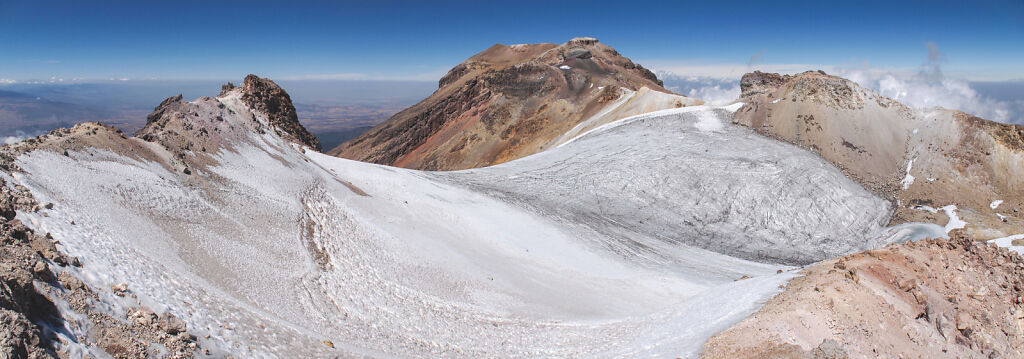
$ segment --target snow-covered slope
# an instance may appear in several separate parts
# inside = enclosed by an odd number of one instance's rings
[[[707,338],[749,315],[794,275],[784,264],[804,263],[941,231],[937,226],[884,229],[890,210],[887,203],[859,187],[822,159],[796,147],[768,140],[730,122],[732,109],[702,106],[645,114],[598,127],[553,150],[494,167],[443,173],[421,172],[346,160],[304,150],[270,131],[248,131],[211,153],[208,165],[183,173],[143,157],[93,147],[67,152],[36,150],[20,156],[12,180],[26,186],[39,201],[56,203],[52,210],[17,215],[36,229],[53,234],[63,251],[82,260],[84,268],[72,268],[90,287],[103,289],[122,282],[147,306],[176,313],[214,354],[230,352],[237,357],[322,357],[332,355],[423,357],[579,357],[693,356]],[[198,108],[224,111],[222,127],[243,128],[266,120],[230,95],[198,101]],[[159,155],[171,157],[155,144],[127,138]],[[122,300],[107,294],[103,301],[116,311]]]

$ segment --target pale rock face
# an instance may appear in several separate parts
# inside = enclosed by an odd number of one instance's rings
[[[1024,207],[1024,198],[1018,195],[1024,186],[1024,127],[992,122],[945,109],[912,109],[847,80],[817,72],[808,72],[791,76],[755,72],[744,76],[742,81],[744,106],[734,115],[733,122],[749,127],[759,133],[809,149],[840,168],[845,174],[876,194],[896,204],[891,224],[910,222],[932,222],[940,225],[950,221],[950,217],[914,209],[922,206],[933,207],[956,206],[959,217],[965,221],[968,233],[981,239],[989,239],[1024,232],[1024,223],[1018,214]],[[995,199],[1005,199],[999,213],[995,213],[989,204]],[[925,177],[928,181],[914,181]]]

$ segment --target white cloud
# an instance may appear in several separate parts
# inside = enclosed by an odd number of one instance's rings
[[[728,104],[734,101],[739,97],[740,93],[739,79],[723,79],[704,76],[681,76],[674,73],[664,71],[660,71],[656,74],[664,83],[666,88],[674,92],[693,98],[700,99],[708,103],[715,105],[723,105]]]
[[[0,138],[1,141],[2,139],[2,145],[7,145],[19,142],[25,139],[25,137],[21,136],[22,137],[16,136],[7,136]]]
[[[947,77],[944,73],[942,67],[945,57],[934,43],[928,43],[928,59],[917,72],[874,70],[865,67],[858,69],[838,69],[835,74],[857,83],[863,87],[869,88],[884,96],[891,98],[911,107],[922,108],[940,107],[962,111],[986,119],[1001,122],[1012,122],[1019,121],[1021,114],[1017,113],[1012,103],[989,98],[979,93],[965,80]]]
[[[851,80],[862,86],[876,91],[881,95],[891,98],[911,107],[924,108],[940,107],[958,110],[983,118],[1000,122],[1008,122],[1012,120],[1011,103],[995,100],[981,95],[966,81],[948,78],[930,79],[925,75],[903,76],[892,73],[879,74],[874,72],[859,70],[839,71],[837,75]]]
[[[686,96],[700,99],[712,105],[726,105],[736,100],[741,93],[739,83],[729,86],[715,85],[692,89],[686,93]]]
[[[14,84],[18,81],[12,79],[0,78],[0,85]]]
[[[0,136],[0,145],[7,145],[19,142],[31,137],[26,133],[22,131],[18,131],[12,136]]]

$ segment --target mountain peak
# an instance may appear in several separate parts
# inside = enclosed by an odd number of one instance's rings
[[[295,108],[288,94],[272,80],[251,74],[244,79],[241,89],[242,94],[241,98],[244,103],[254,110],[265,113],[270,124],[283,133],[278,133],[292,138],[318,151],[322,150],[318,139],[304,128],[299,122]],[[230,83],[224,87],[234,85]]]
[[[172,96],[161,102],[147,118],[147,124],[134,135],[148,141],[156,141],[165,146],[183,150],[190,150],[197,148],[214,149],[221,143],[221,139],[245,128],[261,133],[268,127],[281,137],[320,151],[319,141],[299,123],[295,109],[288,94],[273,81],[253,75],[248,75],[240,88],[231,83],[223,85],[220,94],[215,98],[205,96],[193,101],[185,101],[181,95]],[[244,120],[231,121],[239,111],[252,114]],[[234,124],[222,129],[225,118]],[[230,102],[245,108],[227,106]],[[243,122],[245,126],[235,127]],[[256,119],[258,114],[263,122]]]
[[[567,133],[586,120],[585,128],[642,112],[692,105],[700,102],[670,93],[654,73],[593,38],[576,37],[563,44],[546,43],[506,45],[496,44],[458,64],[439,80],[439,90],[420,103],[399,113],[365,134],[334,149],[328,153],[352,159],[410,168],[434,170],[454,170],[493,165],[529,155],[558,145]]]

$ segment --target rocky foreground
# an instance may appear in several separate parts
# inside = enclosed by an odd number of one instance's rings
[[[0,356],[7,358],[79,358],[84,354],[66,346],[61,350],[57,333],[72,330],[87,334],[77,338],[79,344],[96,347],[116,358],[140,358],[144,357],[183,358],[192,357],[197,345],[194,337],[187,333],[185,322],[170,313],[157,313],[138,302],[123,284],[109,289],[135,305],[129,307],[124,316],[116,316],[103,306],[97,293],[78,278],[86,269],[77,257],[69,257],[56,248],[54,239],[49,233],[39,234],[15,218],[17,211],[44,213],[55,205],[37,203],[24,187],[8,183],[0,177],[0,220],[6,221],[0,225],[0,329]],[[6,146],[0,153],[0,170],[17,171],[11,159],[12,149]],[[79,125],[75,129],[59,131],[64,134],[71,132],[89,132],[92,125]],[[62,317],[61,310],[77,312],[77,320],[70,321]],[[57,132],[47,136],[61,137]]]
[[[1024,356],[1024,260],[1017,253],[967,238],[960,230],[949,239],[933,239],[897,244],[822,262],[805,268],[799,276],[788,283],[784,292],[774,297],[754,315],[710,339],[705,345],[703,357],[708,358],[1016,358]]]

